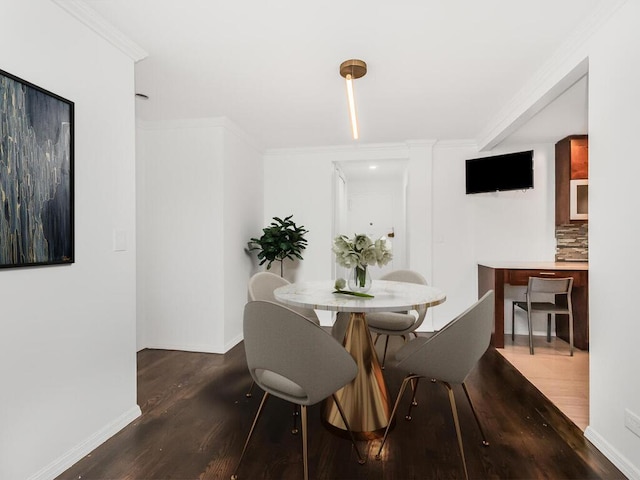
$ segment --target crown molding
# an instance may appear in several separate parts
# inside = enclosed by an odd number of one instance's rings
[[[142,60],[148,56],[148,53],[141,47],[116,28],[82,0],[50,0],[56,4],[89,28],[102,37],[128,56],[135,62]]]
[[[480,152],[492,149],[523,125],[581,78],[588,73],[588,62],[589,40],[627,0],[610,0],[601,4],[576,30],[510,101],[489,121],[487,126],[476,139]]]

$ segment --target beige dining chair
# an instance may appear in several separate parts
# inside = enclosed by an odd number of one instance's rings
[[[353,380],[356,376],[358,369],[352,356],[328,333],[296,312],[280,304],[263,301],[252,301],[245,306],[243,327],[246,357],[250,373],[257,385],[265,391],[246,440],[240,458],[232,476],[232,480],[238,479],[237,472],[266,401],[271,394],[301,407],[301,413],[304,479],[308,479],[307,424],[307,407],[316,404],[328,397],[332,396],[350,436],[359,464],[365,463],[335,392]]]
[[[534,354],[533,338],[532,317],[532,313],[542,313],[547,314],[547,341],[549,342],[551,338],[551,315],[568,314],[569,330],[570,356],[573,356],[573,344],[574,340],[573,317],[571,294],[573,282],[573,278],[551,278],[529,277],[528,286],[526,294],[526,301],[514,301],[512,304],[512,340],[514,340],[515,312],[515,307],[519,307],[527,312],[528,327],[530,354]],[[542,295],[550,296],[554,295],[554,301],[539,301]]]
[[[427,312],[427,306],[416,311],[404,312],[381,312],[367,313],[366,320],[370,330],[376,334],[374,341],[374,346],[381,335],[386,336],[382,361],[381,362],[381,368],[385,369],[385,363],[390,335],[403,336],[406,343],[411,333],[417,337],[416,329],[423,323]],[[379,280],[384,280],[427,285],[426,279],[419,273],[415,271],[403,269],[404,270],[395,270],[381,276]]]
[[[495,307],[493,290],[489,290],[482,298],[436,333],[431,338],[419,337],[412,340],[403,346],[396,352],[392,367],[407,372],[396,399],[391,415],[391,420],[395,416],[401,399],[409,382],[414,387],[413,396],[406,419],[411,420],[411,409],[415,402],[418,379],[428,378],[442,383],[447,389],[453,417],[459,449],[464,469],[465,478],[469,478],[467,469],[457,408],[451,384],[461,384],[483,439],[483,445],[489,445],[465,384],[466,378],[489,346],[494,318]],[[376,457],[378,460],[386,442],[392,422],[389,422]]]
[[[276,299],[273,292],[279,287],[290,284],[290,282],[284,278],[270,272],[262,271],[255,274],[249,279],[248,286],[248,301],[254,301],[258,300],[269,301],[279,303]],[[320,325],[319,318],[314,310],[305,308],[287,306],[291,309],[300,314],[308,320],[316,325]],[[252,396],[252,392],[255,382],[253,382],[245,395],[248,399]],[[293,432],[298,433],[294,422]]]

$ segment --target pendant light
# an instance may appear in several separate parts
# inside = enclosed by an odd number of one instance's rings
[[[345,78],[346,84],[349,113],[352,129],[353,139],[357,140],[359,136],[353,85],[353,80],[363,77],[367,72],[367,67],[364,61],[356,59],[351,59],[343,62],[340,66],[340,75]]]

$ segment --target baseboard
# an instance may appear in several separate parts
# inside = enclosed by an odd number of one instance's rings
[[[141,408],[137,405],[127,411],[110,423],[92,435],[60,457],[49,464],[39,471],[28,478],[28,480],[50,480],[61,474],[103,443],[121,430],[141,415]]]
[[[205,344],[180,344],[158,343],[150,344],[145,347],[147,349],[170,350],[183,351],[189,352],[200,353],[225,354],[224,347],[220,348],[215,348],[211,345]]]
[[[589,425],[584,432],[584,436],[599,450],[630,480],[640,480],[640,470],[618,451],[613,447],[600,435],[591,427]]]
[[[233,339],[229,341],[225,344],[225,353],[232,349],[234,347],[243,340],[243,333],[239,334]]]
[[[217,348],[211,345],[205,344],[175,344],[157,343],[148,345],[144,348],[148,349],[171,350],[183,351],[201,353],[224,354],[243,340],[243,336],[241,332],[234,338],[225,343],[221,348]]]

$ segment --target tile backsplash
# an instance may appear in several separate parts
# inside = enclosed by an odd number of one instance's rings
[[[579,224],[571,224],[557,225],[555,234],[556,236],[556,261],[588,261],[588,223],[583,223]]]

